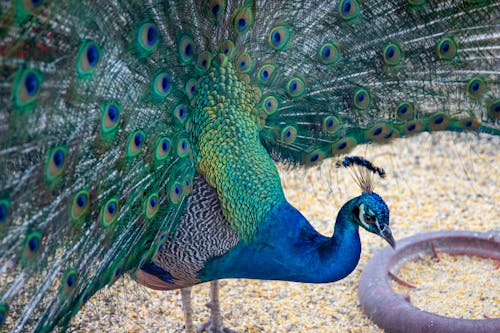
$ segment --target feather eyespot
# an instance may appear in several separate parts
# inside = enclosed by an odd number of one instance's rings
[[[29,3],[32,7],[36,8],[40,6],[44,1],[45,0],[25,0],[22,2]]]
[[[66,160],[65,156],[67,152],[67,148],[60,146],[62,147],[56,147],[52,149],[48,152],[46,164],[45,175],[46,180],[49,185],[53,184],[56,179],[62,174],[65,168]]]
[[[144,148],[145,134],[143,131],[135,131],[130,134],[128,139],[127,146],[127,155],[128,157],[132,157],[136,156],[142,152]]]
[[[300,78],[292,78],[289,82],[288,80],[287,87],[286,85],[288,95],[293,98],[301,96],[305,91],[305,86],[304,81]]]
[[[474,117],[470,117],[468,118],[462,119],[457,122],[456,123],[460,129],[470,130],[474,130],[478,128],[479,127],[481,123],[479,119]]]
[[[145,201],[145,205],[144,203],[145,209],[145,215],[148,219],[152,218],[158,213],[160,205],[158,193],[152,193]]]
[[[29,73],[25,76],[24,83],[24,87],[28,96],[32,97],[33,96],[38,92],[38,85],[39,87],[38,79],[35,74],[31,73]]]
[[[262,108],[268,116],[274,113],[275,113],[278,107],[278,101],[276,97],[272,96],[267,96],[262,102]]]
[[[169,196],[172,203],[176,204],[179,203],[182,197],[182,185],[176,182],[171,186],[170,192],[170,196]]]
[[[239,55],[236,61],[236,70],[241,73],[247,73],[252,70],[253,66],[252,60],[250,56],[246,53],[241,53],[243,54]]]
[[[73,198],[70,213],[70,215],[73,220],[77,220],[84,216],[87,212],[89,207],[89,192],[86,190],[82,190],[78,192],[73,196]]]
[[[206,2],[205,9],[206,12],[208,17],[213,20],[219,20],[222,16],[226,7],[226,1],[224,0],[212,0]]]
[[[41,251],[42,239],[42,235],[40,232],[36,231],[27,235],[24,241],[22,259],[25,260],[30,260],[34,258],[39,255]]]
[[[197,82],[195,79],[191,79],[187,81],[185,87],[185,93],[188,97],[190,99],[194,98],[194,97],[197,93]]]
[[[187,64],[191,62],[194,56],[194,42],[192,38],[186,35],[181,37],[178,43],[178,51],[180,60],[182,64]]]
[[[306,155],[305,160],[306,164],[310,164],[309,165],[318,163],[322,161],[325,157],[325,155],[323,151],[319,149],[317,149]]]
[[[338,119],[334,116],[328,116],[323,119],[323,130],[329,134],[330,135],[335,133],[340,128]]]
[[[89,45],[86,50],[86,59],[89,67],[94,67],[97,63],[99,59],[99,57],[97,49],[95,45]]]
[[[260,73],[260,78],[265,81],[267,81],[269,79],[270,75],[270,73],[268,69],[263,69]]]
[[[79,50],[78,56],[77,67],[77,71],[81,76],[82,78],[86,78],[90,76],[96,69],[101,57],[101,53],[100,49],[96,43],[90,40],[84,40]]]
[[[367,139],[379,143],[386,142],[390,139],[393,138],[394,132],[390,125],[386,123],[378,123],[376,124],[366,131],[366,135]]]
[[[236,14],[234,18],[234,26],[235,30],[239,33],[243,33],[249,30],[249,28],[253,25],[254,19],[253,13],[252,12],[250,8],[241,8]]]
[[[284,26],[277,26],[273,28],[272,28],[270,33],[269,35],[269,39],[268,41],[271,47],[277,50],[283,50],[287,46],[290,36],[290,30],[288,27]]]
[[[40,74],[38,72],[31,70],[21,70],[17,73],[13,91],[14,100],[15,106],[21,107],[29,104],[35,101],[39,95],[40,92],[41,78]]]
[[[264,65],[258,70],[257,75],[257,80],[260,84],[267,85],[271,84],[273,81],[275,74],[276,66],[269,64],[265,64],[267,65]]]
[[[357,109],[364,110],[370,107],[371,99],[369,92],[367,90],[363,88],[360,88],[355,91],[353,101],[354,105]]]
[[[2,327],[5,322],[5,320],[7,316],[8,311],[8,307],[7,304],[0,304],[0,328],[2,328]]]
[[[193,188],[193,183],[191,178],[190,177],[186,177],[184,180],[183,185],[183,193],[186,195],[190,194],[192,192]]]
[[[43,4],[44,0],[22,0],[22,8],[27,11],[31,13],[38,13],[40,10],[40,6]]]
[[[320,48],[318,52],[318,57],[321,63],[328,65],[336,63],[340,60],[340,53],[337,45],[328,42],[328,43],[323,44]]]
[[[340,17],[345,20],[350,20],[354,19],[359,16],[360,11],[360,7],[357,1],[355,0],[342,0],[339,5],[339,9]]]
[[[346,137],[339,140],[335,143],[332,145],[331,150],[332,155],[338,155],[345,154],[351,150],[356,146],[357,142],[353,137]]]
[[[197,70],[201,72],[205,72],[210,68],[210,64],[212,60],[212,56],[210,52],[206,51],[200,53],[198,57],[196,62],[196,66]]]
[[[170,77],[167,73],[161,72],[157,74],[156,74],[153,80],[152,85],[154,97],[158,100],[162,100],[170,94],[172,87],[172,85]]]
[[[488,104],[487,108],[488,114],[491,118],[496,120],[499,119],[500,119],[500,99],[497,99]]]
[[[290,144],[294,142],[297,136],[297,130],[295,127],[291,126],[286,126],[281,132],[281,141],[286,144]]]
[[[413,104],[408,102],[400,102],[396,108],[396,117],[400,120],[407,120],[413,117],[414,112],[415,108]]]
[[[116,103],[112,102],[113,103],[104,103],[101,109],[101,129],[103,136],[107,136],[111,134],[114,134],[116,129],[118,128],[121,111],[121,107]]]
[[[319,154],[315,153],[316,154],[312,154],[309,158],[309,162],[311,163],[314,163],[318,161],[320,158]]]
[[[9,200],[5,199],[0,199],[0,228],[5,222],[6,224],[9,212],[10,204]]]
[[[154,24],[150,23],[146,23],[141,26],[138,31],[137,35],[137,39],[141,47],[146,51],[150,51],[154,50],[157,45],[159,41],[158,34],[158,29]]]
[[[120,264],[119,266],[114,269],[114,273],[112,275],[113,277],[113,281],[114,280],[120,276],[121,274],[122,276],[123,271],[123,267],[122,265],[124,264]]]
[[[159,161],[163,160],[168,157],[170,151],[171,145],[170,139],[169,139],[165,137],[161,137],[157,142],[155,153],[155,158],[158,162]]]
[[[61,289],[63,294],[67,297],[69,296],[75,291],[77,284],[78,277],[76,269],[72,269],[66,273],[63,277],[61,283],[62,283],[62,287]]]
[[[467,85],[467,91],[468,95],[472,98],[477,98],[481,97],[486,89],[486,84],[484,80],[482,78],[478,77],[473,77],[475,78],[470,79]]]
[[[431,130],[443,130],[447,128],[450,122],[449,118],[446,114],[442,112],[439,112],[432,115],[428,118],[428,125]]]
[[[113,199],[110,199],[102,206],[100,214],[101,223],[102,223],[104,227],[107,227],[111,225],[118,219],[119,211],[119,207],[118,200],[115,198],[111,198]]]
[[[454,58],[456,56],[457,52],[457,46],[453,38],[449,37],[447,37],[438,41],[437,46],[437,50],[436,50],[438,58],[442,60],[450,60]]]
[[[239,18],[237,21],[237,26],[239,30],[243,30],[246,29],[247,25],[247,22],[245,18]]]
[[[384,61],[386,65],[393,66],[400,64],[402,59],[402,53],[401,49],[399,45],[392,43],[390,43],[384,47],[383,56]]]
[[[181,139],[178,141],[177,148],[177,155],[180,157],[186,157],[188,154],[189,146],[189,142],[185,139]]]
[[[221,45],[220,48],[220,53],[224,54],[227,57],[231,59],[235,52],[235,45],[233,41],[229,40],[224,40]]]
[[[400,131],[405,135],[411,135],[416,134],[422,132],[424,126],[421,120],[413,120],[406,123],[401,126]]]
[[[186,105],[182,104],[178,104],[174,110],[174,115],[177,120],[182,124],[184,123],[187,117],[187,109]]]

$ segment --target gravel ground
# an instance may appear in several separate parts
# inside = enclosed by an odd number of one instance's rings
[[[391,229],[396,240],[421,232],[452,229],[482,231],[500,229],[498,202],[500,202],[499,154],[500,138],[486,135],[439,133],[432,136],[425,134],[410,140],[399,140],[390,145],[379,147],[371,145],[357,148],[351,155],[362,155],[387,171],[387,179],[378,181],[375,191],[385,199],[391,211]],[[351,275],[336,283],[317,285],[296,283],[241,280],[226,280],[221,283],[221,304],[226,326],[245,332],[383,332],[361,312],[357,296],[357,287],[361,271],[373,254],[386,245],[383,240],[362,230],[361,235],[363,251],[359,265]],[[161,292],[147,290],[129,279],[122,279],[110,288],[102,291],[88,302],[85,308],[72,320],[71,332],[183,332],[184,323],[179,291]],[[350,198],[361,193],[346,170],[335,169],[333,161],[327,161],[320,166],[305,170],[288,170],[281,173],[287,197],[312,223],[319,231],[327,235],[332,233],[334,220],[341,205]],[[467,259],[459,263],[463,268],[454,282],[459,293],[468,288],[466,301],[461,297],[455,298],[453,289],[444,297],[428,298],[437,307],[449,307],[455,316],[464,316],[469,310],[467,305],[471,302],[481,302],[481,296],[488,287],[476,281],[482,270],[496,270],[492,274],[494,280],[499,281],[500,271],[490,264]],[[198,323],[207,321],[208,309],[204,306],[208,299],[208,284],[193,287],[194,320]],[[493,296],[491,302],[480,308],[481,314],[499,315],[500,295],[498,285],[489,291]]]

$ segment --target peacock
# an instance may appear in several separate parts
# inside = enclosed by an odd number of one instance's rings
[[[385,172],[361,157],[344,157],[338,165],[354,168],[362,194],[346,202],[337,215],[332,237],[318,234],[301,213],[286,201],[275,163],[311,168],[328,158],[345,155],[358,144],[381,144],[426,131],[472,131],[500,135],[499,56],[500,2],[493,0],[347,0],[323,1],[212,0],[202,1],[145,0],[75,1],[13,0],[0,3],[0,329],[13,332],[48,332],[58,327],[64,330],[70,320],[94,293],[128,273],[146,287],[164,290],[188,288],[194,284],[228,278],[244,278],[324,283],[346,278],[357,265],[361,251],[358,227],[383,237],[392,247],[396,245],[389,226],[389,208],[373,188],[373,178]],[[213,316],[204,328],[218,333],[223,330],[219,309],[213,305]],[[212,283],[212,296],[216,305],[217,285]],[[183,289],[184,300],[188,301],[189,289]]]

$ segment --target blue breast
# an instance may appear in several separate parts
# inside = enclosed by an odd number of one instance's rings
[[[358,231],[358,227],[351,223],[337,223],[335,237],[330,238],[318,234],[300,212],[286,202],[273,208],[259,226],[256,234],[250,242],[241,241],[232,249],[222,256],[210,259],[198,274],[199,278],[203,281],[225,278],[246,278],[317,283],[336,281],[348,275],[357,265],[361,250]]]

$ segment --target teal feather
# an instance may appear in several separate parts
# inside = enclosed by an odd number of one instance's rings
[[[189,206],[201,211],[208,199],[192,195],[202,180],[215,190],[217,220],[213,231],[205,231],[205,237],[226,237],[227,247],[210,250],[210,256],[221,256],[219,264],[205,252],[196,266],[177,261],[183,275],[169,289],[222,277],[248,277],[310,281],[305,275],[288,275],[275,266],[269,274],[231,266],[234,261],[249,265],[259,253],[257,241],[268,242],[289,228],[283,221],[294,220],[299,228],[310,228],[306,220],[285,202],[278,176],[271,159],[306,166],[347,152],[360,143],[383,143],[425,131],[475,131],[499,135],[498,22],[500,5],[494,1],[357,0],[327,1],[106,1],[38,1],[16,0],[0,4],[0,272],[0,328],[14,331],[49,331],[56,326],[64,327],[92,295],[127,272],[139,273],[152,262],[166,270],[164,276],[174,276],[156,254],[176,244],[175,233],[200,219],[188,218]],[[326,281],[347,275],[355,259],[317,277]],[[285,251],[292,243],[276,244],[286,264],[296,264]],[[336,239],[356,240],[357,232]],[[344,212],[338,217],[346,221],[353,218]],[[364,193],[356,205],[369,202]],[[240,190],[244,180],[251,190]],[[318,243],[325,240],[310,231]],[[382,232],[359,224],[375,234]],[[347,250],[331,248],[337,255]],[[186,243],[195,237],[187,233]],[[382,200],[375,207],[386,207]],[[268,252],[261,260],[274,256]]]

